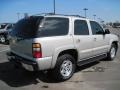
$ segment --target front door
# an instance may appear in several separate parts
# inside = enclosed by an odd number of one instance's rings
[[[92,32],[93,42],[94,43],[93,50],[93,55],[100,55],[106,53],[108,51],[109,43],[109,38],[107,34],[105,36],[103,28],[96,22],[94,21],[90,21],[91,28]]]

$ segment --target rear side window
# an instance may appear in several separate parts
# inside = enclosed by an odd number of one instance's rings
[[[92,31],[93,35],[99,35],[104,33],[103,29],[102,28],[98,23],[94,21],[90,21]]]
[[[89,31],[87,23],[85,20],[76,20],[74,23],[74,34],[77,35],[89,35]]]
[[[39,26],[39,29],[37,35],[38,37],[42,37],[55,36],[67,35],[69,30],[69,19],[67,18],[53,17],[48,17],[44,19]]]

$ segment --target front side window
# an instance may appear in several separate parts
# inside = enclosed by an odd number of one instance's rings
[[[69,30],[69,19],[67,18],[53,17],[46,17],[41,23],[39,26],[39,29],[37,35],[38,37],[42,37],[55,36],[67,35]]]
[[[90,21],[92,31],[93,35],[100,35],[104,33],[103,29],[102,28],[98,23],[94,21]]]
[[[85,20],[76,20],[74,23],[74,34],[77,35],[89,35],[89,31],[87,23]]]

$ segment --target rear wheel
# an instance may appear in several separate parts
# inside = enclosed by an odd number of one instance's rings
[[[113,60],[115,58],[117,50],[117,46],[113,43],[109,52],[107,55],[107,57],[109,60]]]
[[[64,55],[63,55],[58,58],[56,66],[54,70],[53,71],[53,75],[55,79],[60,81],[70,79],[68,78],[72,77],[73,73],[74,75],[76,65],[75,64],[75,60],[71,55],[67,54],[66,54]]]

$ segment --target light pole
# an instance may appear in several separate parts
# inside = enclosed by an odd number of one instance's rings
[[[93,15],[95,21],[96,18],[96,15]]]
[[[54,0],[53,2],[54,4],[54,8],[53,6],[54,10],[54,15],[56,12],[56,1]]]
[[[83,9],[85,13],[85,19],[87,16],[87,12],[85,12],[89,9],[85,8]]]

